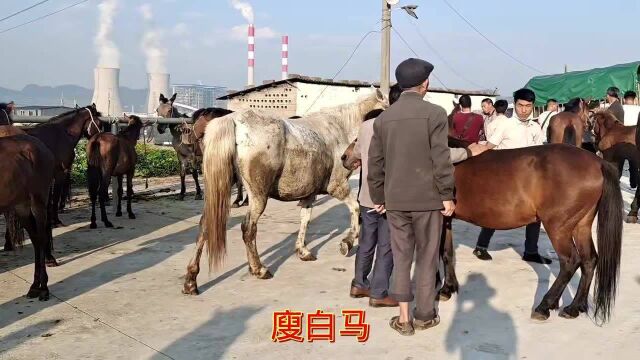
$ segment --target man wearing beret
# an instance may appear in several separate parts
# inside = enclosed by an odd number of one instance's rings
[[[454,186],[453,167],[447,142],[448,122],[445,109],[423,100],[429,85],[429,76],[434,66],[424,60],[412,58],[404,61],[397,68],[395,74],[398,83],[403,90],[399,100],[379,116],[374,123],[374,132],[369,149],[368,157],[369,171],[367,178],[371,198],[377,212],[387,214],[389,224],[394,267],[389,296],[399,302],[400,315],[391,319],[390,326],[403,335],[413,335],[415,330],[424,330],[438,325],[440,320],[435,310],[436,288],[436,274],[438,263],[438,252],[443,220],[443,216],[451,216],[455,209],[453,192]],[[414,299],[411,289],[411,269],[415,253],[415,294],[416,306],[412,322],[409,313],[409,305]]]

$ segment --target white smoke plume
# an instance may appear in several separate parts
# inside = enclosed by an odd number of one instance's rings
[[[167,53],[168,53],[166,49],[162,47],[161,41],[162,37],[162,31],[155,27],[153,20],[153,12],[150,4],[147,3],[140,6],[139,9],[143,17],[145,25],[145,32],[143,36],[141,46],[146,58],[147,73],[166,73],[167,71],[166,63]]]
[[[242,15],[250,25],[254,23],[254,12],[252,7],[249,3],[238,0],[232,0],[231,2],[233,7],[241,12]]]
[[[119,50],[115,43],[112,40],[113,21],[118,8],[118,0],[103,0],[98,6],[100,14],[98,31],[94,40],[99,59],[98,60],[98,67],[119,68],[120,62],[119,64],[120,57]]]

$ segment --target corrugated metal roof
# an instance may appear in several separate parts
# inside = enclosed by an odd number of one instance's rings
[[[218,100],[227,100],[250,93],[268,88],[282,85],[286,83],[290,83],[292,84],[298,82],[310,84],[314,84],[332,86],[359,87],[379,87],[379,83],[377,82],[372,83],[358,80],[336,80],[324,79],[317,77],[312,77],[295,74],[290,74],[288,80],[280,80],[276,81],[272,80],[265,80],[262,85],[255,86],[238,91],[234,91],[224,96],[217,99]],[[464,95],[495,96],[497,95],[494,90],[480,90],[448,89],[430,87],[428,92],[441,93],[450,93]]]

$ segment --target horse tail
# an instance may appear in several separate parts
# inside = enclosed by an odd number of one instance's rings
[[[6,250],[11,249],[15,250],[18,247],[22,246],[25,240],[24,233],[22,230],[22,227],[16,214],[14,210],[9,210],[4,213],[6,224],[6,230],[5,239],[8,246],[4,246]]]
[[[95,167],[99,168],[101,160],[100,155],[100,144],[99,139],[95,136],[87,145],[87,157],[88,167]]]
[[[595,275],[594,295],[595,299],[595,318],[605,322],[610,318],[611,310],[615,300],[617,284],[619,275],[623,220],[623,201],[616,166],[602,160],[601,165],[603,176],[603,188],[598,209],[597,239],[598,251],[598,258]]]
[[[236,153],[235,127],[233,117],[227,116],[208,123],[203,141],[203,170],[205,185],[205,197],[202,219],[203,232],[206,240],[209,263],[209,269],[218,268],[222,264],[226,251],[226,231],[230,207],[231,186],[234,173],[234,160]]]
[[[563,143],[573,145],[577,144],[576,143],[576,131],[573,125],[568,125],[570,126],[565,127],[563,137]]]

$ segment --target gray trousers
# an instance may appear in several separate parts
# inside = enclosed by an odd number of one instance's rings
[[[427,321],[432,319],[437,315],[435,307],[436,295],[436,276],[439,260],[439,246],[443,222],[443,217],[440,211],[412,212],[387,211],[391,235],[391,242],[394,264],[394,268],[390,290],[390,296],[400,302],[412,302],[414,298],[411,289],[411,271],[414,255],[416,260],[414,272],[416,308],[414,314],[415,319]]]
[[[352,286],[366,289],[370,289],[370,298],[382,299],[388,296],[389,281],[393,267],[393,259],[391,251],[390,236],[386,215],[381,215],[375,212],[368,213],[371,208],[360,206],[360,212],[362,221],[358,247],[355,262],[355,276],[352,282]],[[375,253],[375,266],[370,284],[368,277],[371,272],[374,260]]]

